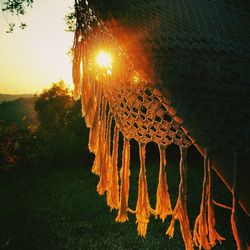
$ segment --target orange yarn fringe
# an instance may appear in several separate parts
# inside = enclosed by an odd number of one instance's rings
[[[99,126],[99,130],[98,134],[95,130],[96,134],[95,135],[93,134],[94,137],[98,140],[95,141],[97,142],[95,155],[95,160],[92,168],[92,172],[95,174],[100,176],[101,172],[101,168],[105,163],[105,153],[106,149],[105,145],[105,140],[106,120],[106,111],[107,101],[106,101],[103,96],[102,100],[101,109],[101,117],[99,123],[98,121],[97,129]],[[97,191],[101,193],[99,194],[102,194],[101,190],[99,190]],[[96,138],[97,135],[99,136]]]
[[[200,209],[200,213],[196,219],[193,234],[193,238],[195,245],[201,249],[201,248],[208,249],[216,245],[216,240],[218,240],[221,245],[221,241],[225,239],[219,235],[215,228],[215,219],[213,205],[211,199],[211,179],[210,172],[211,164],[210,159],[207,154],[207,151],[204,160],[204,177],[202,195],[202,199]]]
[[[87,105],[90,97],[89,92],[88,71],[88,64],[84,61],[87,57],[88,59],[88,52],[86,43],[83,39],[80,43],[80,49],[81,59],[80,64],[81,71],[79,73],[82,81],[81,92],[81,97],[82,115],[85,116],[89,113],[87,113]],[[87,116],[87,122],[88,120],[88,114]],[[81,72],[82,70],[82,75],[81,77]],[[86,121],[86,116],[85,118]]]
[[[180,146],[181,157],[180,164],[180,175],[179,194],[178,199],[172,215],[172,219],[169,227],[166,233],[171,238],[173,237],[175,220],[178,219],[180,224],[180,227],[186,250],[192,250],[193,248],[193,243],[190,229],[188,216],[186,210],[186,182],[187,164],[186,160],[187,154],[187,147]]]
[[[146,235],[147,230],[147,226],[149,221],[151,206],[150,208],[148,193],[146,175],[146,169],[145,165],[146,151],[145,149],[146,145],[140,143],[139,147],[140,157],[140,170],[139,177],[138,194],[138,198],[136,208],[136,222],[138,225],[137,227],[138,235],[145,237]]]
[[[166,147],[160,146],[159,144],[160,160],[160,165],[158,183],[157,192],[156,203],[156,207],[154,213],[155,217],[159,216],[162,220],[163,223],[167,215],[171,215],[173,211],[172,211],[169,193],[168,190],[167,178],[165,170],[166,164]]]
[[[81,79],[80,70],[81,59],[82,61],[80,50],[80,41],[79,43],[80,32],[81,31],[77,30],[75,32],[73,50],[74,50],[74,54],[72,68],[72,76],[74,83],[74,94],[76,97],[80,96],[80,89]]]
[[[118,154],[118,147],[119,135],[119,131],[117,127],[115,126],[114,132],[113,143],[113,149],[112,154],[111,165],[109,169],[109,180],[107,192],[107,203],[110,208],[113,209],[113,208],[118,209],[119,203],[119,194],[118,175],[118,168],[117,164]]]
[[[88,144],[90,152],[97,153],[98,144],[99,136],[99,125],[100,115],[101,97],[101,92],[99,87],[97,94],[97,99],[94,95],[93,99],[94,99],[96,104],[95,104],[93,112],[94,115],[93,118],[92,126],[90,128],[89,140],[89,144]]]
[[[103,195],[106,190],[107,190],[108,186],[108,173],[110,166],[111,162],[110,149],[110,135],[112,119],[111,113],[109,112],[107,124],[107,129],[106,126],[106,120],[105,118],[102,122],[105,124],[101,124],[101,129],[105,128],[103,129],[105,130],[101,131],[103,133],[103,137],[105,137],[106,138],[102,140],[104,141],[105,140],[104,144],[104,149],[101,153],[100,171],[100,178],[99,182],[97,186],[97,190],[99,194]],[[103,112],[105,113],[106,116],[106,106],[104,103],[104,108]]]
[[[130,146],[129,139],[125,138],[124,137],[124,142],[122,160],[122,167],[120,173],[121,182],[120,191],[120,197],[119,206],[118,215],[116,219],[117,222],[124,222],[128,220],[127,211],[128,206],[129,188],[129,184],[130,168],[129,170],[130,164]]]

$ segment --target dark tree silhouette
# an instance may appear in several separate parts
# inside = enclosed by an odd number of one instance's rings
[[[33,3],[33,0],[0,0],[2,11],[5,12],[11,13],[13,15],[21,16],[25,14],[27,9],[27,8],[31,8]],[[8,23],[8,28],[7,33],[11,33],[13,32],[16,25],[16,23],[14,22],[9,22],[6,20]],[[20,29],[25,29],[27,26],[27,24],[20,21],[19,26]]]
[[[28,10],[29,9],[33,7],[34,0],[0,0],[1,7],[3,12],[8,13],[12,14],[10,15],[22,16],[26,14]],[[66,27],[66,31],[69,32],[73,32],[75,29],[75,13],[72,9],[65,17]],[[16,22],[9,22],[6,20],[8,23],[8,28],[7,33],[12,33],[16,27],[17,26]],[[18,25],[19,29],[25,29],[27,26],[27,24],[21,21],[20,21]]]
[[[90,158],[88,151],[88,133],[81,115],[81,106],[80,101],[75,101],[69,89],[65,87],[65,86],[62,80],[61,82],[53,84],[51,88],[44,91],[37,99],[35,105],[35,109],[37,113],[40,124],[36,133],[36,141],[38,156],[45,164],[51,164],[59,166],[68,166],[77,165],[81,162],[89,162]]]

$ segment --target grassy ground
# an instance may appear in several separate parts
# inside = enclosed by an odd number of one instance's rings
[[[105,196],[100,197],[96,192],[97,177],[91,174],[89,168],[83,166],[79,168],[63,169],[34,168],[28,171],[24,170],[0,172],[0,249],[26,250],[33,249],[55,250],[60,249],[184,249],[179,229],[179,223],[176,223],[176,228],[174,238],[170,240],[165,235],[170,220],[169,218],[162,224],[160,220],[151,218],[146,239],[137,236],[134,216],[130,216],[129,222],[123,224],[115,223],[116,211],[110,212],[105,203]],[[193,228],[194,220],[199,211],[202,177],[202,168],[191,162],[188,174],[188,206],[191,228]],[[217,229],[227,239],[222,244],[213,249],[236,249],[230,227],[230,211],[216,207]],[[179,180],[178,163],[170,162],[167,169],[169,186],[173,207],[176,200]],[[154,196],[156,189],[158,166],[149,164],[147,168],[148,183],[152,207],[155,203]],[[132,171],[130,196],[132,200],[129,205],[134,208],[136,203],[138,170],[137,164],[131,166]],[[230,205],[230,194],[216,178],[215,198],[220,201]]]

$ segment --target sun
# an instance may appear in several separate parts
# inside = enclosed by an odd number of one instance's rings
[[[98,54],[97,53],[96,61],[98,65],[102,68],[105,68],[111,70],[112,68],[112,59],[111,54],[105,51],[101,50],[100,50]]]

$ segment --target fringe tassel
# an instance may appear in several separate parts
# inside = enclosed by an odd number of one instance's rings
[[[174,231],[174,224],[176,219],[178,219],[180,224],[180,227],[186,250],[192,250],[193,248],[193,244],[192,237],[189,225],[189,221],[188,216],[186,210],[186,181],[187,165],[186,161],[187,153],[187,147],[181,146],[180,147],[181,156],[180,165],[180,179],[179,190],[179,194],[176,205],[173,212],[171,222],[169,227],[166,233],[171,238],[173,237]]]
[[[141,236],[145,237],[146,235],[148,222],[149,222],[150,213],[151,209],[149,201],[147,185],[146,174],[145,161],[146,155],[145,144],[140,143],[139,147],[140,155],[140,168],[139,179],[138,194],[138,198],[136,208],[136,217],[137,221],[135,222],[139,225],[137,227],[138,235]]]
[[[94,120],[95,116],[96,105],[95,88],[95,82],[90,81],[93,79],[89,79],[89,92],[88,99],[86,107],[86,111],[85,118],[86,127],[91,128],[93,125]]]
[[[100,86],[97,91],[97,97],[94,117],[92,127],[90,128],[89,141],[88,147],[89,147],[90,152],[97,153],[98,144],[99,136],[99,132],[100,126],[99,128],[100,118],[100,112],[101,100],[101,96],[102,92]]]
[[[127,211],[128,206],[129,188],[130,164],[130,145],[129,140],[128,138],[124,138],[124,142],[122,160],[122,166],[120,174],[121,181],[120,192],[120,197],[119,206],[118,215],[116,219],[117,222],[124,222],[128,220]]]
[[[100,176],[101,172],[101,165],[104,164],[105,164],[105,139],[106,121],[106,111],[107,101],[106,101],[103,96],[102,100],[102,104],[101,117],[99,124],[99,130],[97,143],[96,148],[96,154],[92,170],[93,173]]]
[[[102,157],[102,161],[100,167],[100,180],[97,186],[97,190],[99,194],[103,195],[106,190],[107,190],[108,186],[108,171],[111,163],[110,148],[110,133],[112,120],[112,116],[110,112],[109,111],[108,117],[108,121],[107,126],[107,128],[105,123],[104,125],[104,134],[106,135],[105,140],[105,145],[103,148]],[[104,110],[106,117],[106,107]]]
[[[118,151],[119,131],[116,125],[114,131],[113,143],[113,147],[111,163],[111,168],[109,172],[109,182],[107,192],[107,203],[110,208],[113,209],[113,208],[118,209],[119,203],[119,195],[118,176],[118,165],[117,167]]]
[[[81,90],[81,98],[82,116],[86,117],[85,116],[86,112],[86,107],[88,100],[88,87],[87,76],[88,72],[87,67],[89,66],[85,63],[86,61],[87,53],[86,46],[85,42],[82,40],[80,44],[81,61],[80,64],[80,72],[82,81]]]
[[[210,176],[211,165],[210,158],[208,154],[208,153],[207,149],[206,152],[204,162],[204,177],[202,195],[202,199],[200,209],[200,213],[196,219],[194,228],[193,237],[194,242],[197,247],[206,249],[212,249],[210,248],[216,245],[216,240],[218,240],[221,244],[221,241],[225,239],[224,238],[220,236],[217,232],[215,228],[215,221],[214,210],[213,205],[211,201],[211,174]]]
[[[73,61],[72,72],[72,76],[74,84],[74,96],[77,97],[80,95],[80,79],[81,81],[80,71],[81,57],[79,41],[80,31],[78,30],[76,30],[74,38],[74,45],[73,47],[74,51],[73,56],[74,54]]]
[[[162,220],[163,223],[167,215],[171,215],[173,211],[172,211],[169,193],[168,190],[167,178],[165,170],[166,164],[166,147],[159,145],[160,159],[160,164],[159,175],[157,191],[156,204],[156,208],[154,212],[155,216],[159,216]]]
[[[250,248],[246,241],[242,236],[242,235],[239,218],[239,213],[240,207],[239,203],[240,187],[239,177],[238,160],[238,155],[235,151],[234,153],[234,181],[232,193],[233,195],[232,209],[231,218],[231,225],[233,233],[234,238],[236,242],[237,248],[239,250],[249,250]]]

